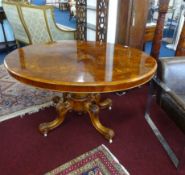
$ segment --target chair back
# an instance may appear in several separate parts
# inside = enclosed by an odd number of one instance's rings
[[[25,5],[20,5],[20,7],[23,19],[26,25],[26,27],[29,33],[32,44],[47,43],[52,41],[51,35],[49,30],[47,21],[46,16],[46,9],[51,8],[48,6],[43,6]]]
[[[70,30],[66,28],[67,29],[62,28],[64,29],[58,27],[55,22],[54,17],[53,7],[49,7],[51,8],[47,8],[45,11],[47,19],[48,26],[51,36],[51,37],[53,41],[62,40],[74,40],[75,38],[75,30]]]
[[[185,57],[183,56],[177,56],[175,57],[168,57],[161,59],[158,63],[158,76],[161,81],[165,83],[167,87],[175,91],[176,92],[185,92]]]
[[[22,42],[26,44],[30,44],[31,41],[30,40],[28,33],[22,20],[22,18],[19,7],[19,4],[15,2],[5,2],[7,1],[3,2],[3,8],[5,12],[7,18],[13,30],[14,34],[16,40]]]

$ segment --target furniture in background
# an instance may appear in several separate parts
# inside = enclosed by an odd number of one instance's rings
[[[77,40],[85,40],[86,42],[87,38],[87,2],[86,0],[84,1],[80,0],[76,0],[76,10],[77,12],[76,17],[77,33]]]
[[[180,36],[180,32],[181,33],[185,18],[184,16],[185,10],[185,2],[184,2],[181,0],[181,4],[180,2],[177,8],[178,12],[178,16],[177,14],[176,16],[174,15],[172,16],[175,16],[175,21],[176,22],[172,22],[174,21],[174,20],[170,20],[173,21],[171,22],[173,25],[171,25],[172,27],[169,26],[169,28],[174,28],[174,30],[174,32],[171,44],[168,44],[166,47],[170,49],[176,50],[177,49],[177,45],[179,41]],[[175,26],[176,27],[174,27],[174,23],[175,23]],[[171,18],[173,19],[173,17]]]
[[[116,42],[118,43],[132,47],[134,47],[142,50],[143,48],[144,40],[145,28],[147,20],[148,10],[148,0],[119,0],[118,3],[118,12],[117,31]]]
[[[71,30],[64,28],[60,28],[55,24],[53,11],[53,7],[49,6],[37,6],[24,4],[20,4],[15,2],[4,2],[3,6],[8,19],[12,27],[17,41],[22,42],[26,44],[34,44],[50,42],[61,40],[71,40],[75,39],[75,30]]]
[[[31,41],[27,31],[26,27],[23,22],[22,16],[21,16],[19,3],[15,2],[11,2],[5,1],[3,4],[3,8],[5,12],[7,19],[11,26],[13,30],[16,41],[19,42],[26,44],[31,44]]]
[[[159,16],[157,22],[156,28],[152,45],[151,53],[151,57],[152,56],[157,59],[159,58],[160,49],[163,35],[163,31],[165,20],[165,16],[168,10],[168,8],[169,0],[160,0],[159,3]],[[184,43],[185,39],[185,30],[184,27],[181,33],[180,39],[176,50],[176,55],[181,56],[185,56],[185,51],[184,53],[185,45]]]
[[[2,7],[0,7],[0,23],[2,27],[2,30],[4,38],[4,42],[0,44],[0,50],[2,50],[6,48],[8,48],[8,43],[5,31],[4,26],[4,21],[6,18],[4,11]]]
[[[180,21],[183,21],[183,9],[182,7],[184,6],[182,2],[182,0],[170,0],[169,4],[166,10],[164,22],[164,29],[162,41],[169,43],[165,46],[170,49],[176,50],[177,44],[179,37],[178,31],[181,25],[180,26]],[[156,25],[160,9],[159,8],[159,4],[154,0],[150,0],[149,6],[148,17],[146,28],[145,38],[146,42],[148,41],[152,41],[155,31],[155,29],[153,30],[148,29],[150,28],[149,25],[153,26]],[[148,40],[149,32],[151,37],[150,40]],[[160,13],[161,15],[161,12]]]
[[[151,83],[150,92],[146,109],[145,116],[147,121],[157,138],[160,142],[172,161],[176,168],[178,167],[180,162],[182,162],[185,160],[185,154],[182,154],[181,161],[177,157],[171,148],[166,140],[155,125],[150,116],[150,110],[152,102],[152,95],[156,93],[157,101],[160,106],[164,109],[175,122],[180,129],[185,133],[185,80],[185,58],[182,51],[185,47],[185,35],[183,29],[181,36],[178,49],[180,49],[179,56],[182,57],[164,58],[159,58],[159,54],[161,43],[164,23],[165,15],[167,11],[168,7],[169,0],[160,0],[159,16],[154,36],[152,49],[150,54],[157,59],[158,63],[157,77],[155,77]],[[184,149],[185,152],[185,146]],[[185,171],[185,169],[182,170]]]
[[[75,30],[68,30],[59,28],[56,24],[54,20],[53,7],[49,6],[40,6],[24,5],[20,5],[21,12],[23,20],[29,33],[32,45],[33,44],[38,43],[42,43],[55,41],[60,40],[74,40],[75,38]]]
[[[155,31],[156,25],[155,23],[147,23],[144,36],[144,43],[148,42],[153,40]]]
[[[89,5],[91,4],[87,4],[87,1],[77,0],[76,1],[76,10],[77,32],[77,39],[80,40],[87,40],[94,41],[107,42],[107,36],[108,20],[109,4],[109,0],[97,0],[95,4]]]
[[[59,0],[59,9],[62,10],[68,10],[69,8],[69,4],[68,0]]]
[[[108,20],[109,4],[109,0],[104,1],[100,0],[97,0],[96,15],[96,41],[107,42],[107,36],[108,24]]]
[[[39,127],[40,132],[45,135],[50,131],[62,124],[68,111],[73,110],[79,112],[87,112],[90,116],[93,126],[107,139],[111,142],[114,136],[114,131],[102,125],[99,120],[99,110],[112,106],[112,102],[109,98],[103,101],[99,98],[101,93],[130,89],[146,83],[153,77],[157,67],[156,60],[143,52],[133,48],[124,47],[121,45],[117,45],[98,42],[72,41],[64,41],[47,44],[37,45],[31,45],[11,52],[5,59],[5,66],[10,74],[15,78],[20,81],[33,86],[64,92],[64,98],[60,100],[57,96],[54,100],[58,113],[58,117],[54,120],[50,122],[41,124]]]
[[[153,78],[153,80],[151,83],[150,91],[149,95],[146,109],[145,114],[145,118],[151,128],[159,141],[160,142],[175,166],[177,168],[181,165],[181,161],[183,162],[185,159],[185,154],[182,153],[182,157],[178,158],[174,152],[169,145],[167,141],[161,133],[153,121],[151,117],[150,110],[151,108],[153,95],[156,94],[156,97],[157,103],[168,115],[176,124],[182,131],[185,135],[185,80],[185,57],[172,57],[168,58],[159,59],[158,64],[157,77]],[[185,148],[184,146],[184,150],[185,152]],[[185,171],[185,169],[182,170]]]
[[[176,51],[175,55],[178,56],[185,56],[185,22],[184,20],[183,26],[180,37],[179,42],[178,42]]]
[[[20,5],[21,15],[22,13],[22,19],[24,22],[27,30],[29,34],[30,38],[32,44],[45,43],[51,42],[52,40],[51,36],[49,32],[48,26],[45,15],[46,15],[46,11],[47,7],[49,10],[49,6],[44,7],[44,8],[39,6],[25,5]]]
[[[1,24],[4,37],[5,43],[7,43],[6,33],[5,32],[4,25],[4,21],[6,18],[4,11],[2,7],[0,7],[0,24]]]
[[[172,120],[174,120],[177,125],[184,133],[185,135],[185,57],[169,57],[171,58],[166,58],[160,59],[158,66],[158,75],[157,75],[159,82],[160,88],[156,89],[159,91],[157,92],[158,98],[158,102],[163,109],[168,113]]]

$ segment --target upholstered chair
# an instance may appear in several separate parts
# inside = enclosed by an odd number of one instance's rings
[[[171,118],[184,133],[185,135],[185,58],[184,56],[182,57],[173,57],[160,59],[158,63],[158,76],[157,74],[159,88],[157,88],[158,91],[157,96],[158,100],[157,98],[158,103],[168,114]]]
[[[25,5],[20,5],[21,12],[22,14],[23,20],[25,23],[27,29],[29,33],[32,45],[33,44],[44,43],[51,42],[52,41],[48,28],[47,24],[46,19],[44,8],[40,8],[39,6]],[[45,8],[47,8],[46,6]]]
[[[181,171],[185,172],[185,166],[183,165],[185,162],[185,144],[184,146],[184,150],[181,156],[178,158],[168,143],[168,141],[159,130],[153,121],[151,116],[153,115],[150,111],[152,103],[152,99],[155,93],[156,100],[157,98],[157,103],[167,114],[175,123],[177,127],[179,127],[185,135],[185,57],[170,57],[168,58],[163,58],[158,60],[158,68],[156,77],[152,80],[150,88],[150,91],[148,99],[147,106],[145,113],[145,118],[153,131],[157,138],[160,142],[170,158],[173,163],[180,173]],[[158,116],[159,118],[162,116]]]
[[[31,42],[26,29],[24,23],[23,25],[22,17],[20,13],[19,4],[15,2],[10,2],[4,1],[3,4],[3,8],[5,12],[7,18],[13,30],[16,41],[27,44],[30,44]]]
[[[55,9],[51,8],[48,8],[46,11],[46,13],[48,25],[51,35],[53,41],[62,40],[74,40],[75,38],[75,34],[76,30],[75,29],[71,29],[63,27],[60,25],[56,25],[55,20],[54,22],[54,17],[53,13],[54,14],[53,10]]]
[[[23,19],[24,22],[29,33],[31,41],[32,44],[45,43],[51,42],[59,40],[71,40],[75,39],[75,30],[63,30],[58,28],[55,23],[54,18],[53,11],[53,7],[49,6],[44,6],[24,5],[20,5],[21,12]]]
[[[157,102],[159,105],[168,115],[176,124],[182,131],[185,135],[185,56],[185,51],[184,53],[185,45],[185,24],[184,24],[177,49],[175,57],[159,58],[160,48],[162,40],[163,35],[163,30],[165,15],[168,9],[169,0],[159,0],[159,12],[157,24],[152,45],[151,54],[157,60],[158,64],[157,74],[151,82],[150,91],[147,105],[145,113],[145,118],[152,129],[157,138],[160,142],[175,166],[178,167],[178,173],[185,175],[185,165],[184,167],[185,159],[185,146],[183,153],[179,159],[168,143],[168,142],[159,130],[153,121],[151,115],[150,110],[152,103],[152,97],[156,95]]]

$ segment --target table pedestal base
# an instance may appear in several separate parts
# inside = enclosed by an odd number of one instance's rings
[[[107,108],[111,109],[112,103],[111,99],[107,99],[101,102],[100,99],[100,94],[92,94],[74,93],[64,93],[64,97],[62,99],[56,96],[53,100],[56,105],[56,108],[59,114],[57,118],[54,120],[50,122],[45,123],[41,123],[39,126],[39,131],[46,136],[49,131],[54,129],[64,122],[64,118],[65,120],[65,115],[68,111],[72,110],[76,111],[80,113],[82,112],[86,112],[89,114],[91,121],[93,125],[96,129],[99,132],[107,139],[111,142],[114,135],[114,131],[113,130],[102,125],[99,119],[99,110],[102,109]]]

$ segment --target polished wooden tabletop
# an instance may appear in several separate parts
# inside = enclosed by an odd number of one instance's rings
[[[40,45],[32,45],[17,49],[6,56],[4,63],[9,73],[15,78],[20,81],[33,86],[65,92],[86,92],[84,93],[93,92],[110,92],[129,89],[143,84],[150,80],[156,71],[157,65],[156,60],[143,52],[133,48],[125,47],[121,45],[108,44],[96,42],[72,41],[63,41],[59,42]]]

